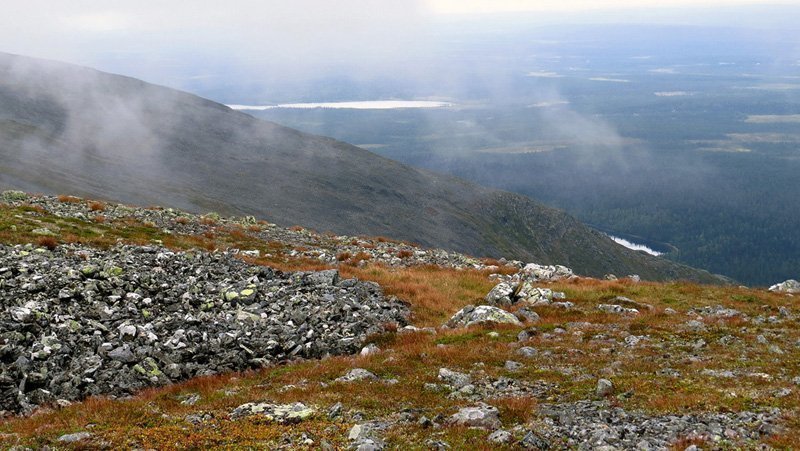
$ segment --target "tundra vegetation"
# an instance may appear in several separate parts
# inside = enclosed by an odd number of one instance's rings
[[[143,209],[107,203],[98,211],[94,202],[68,197],[43,197],[6,193],[0,206],[0,245],[23,245],[32,252],[75,244],[109,250],[121,244],[162,246],[177,251],[232,252],[251,265],[263,265],[282,271],[337,269],[341,277],[377,282],[385,292],[409,303],[411,328],[388,324],[385,332],[371,336],[361,354],[311,360],[293,359],[271,363],[261,369],[204,376],[115,399],[101,396],[44,406],[25,416],[7,416],[0,425],[0,444],[5,447],[143,448],[147,449],[210,448],[344,448],[366,444],[410,449],[448,445],[454,449],[568,447],[597,440],[624,448],[623,426],[638,440],[681,450],[687,447],[753,448],[761,444],[788,449],[800,446],[800,318],[793,294],[736,286],[701,285],[681,281],[654,283],[623,276],[606,280],[576,276],[535,282],[537,288],[551,290],[551,299],[530,304],[519,297],[527,288],[517,288],[498,306],[518,315],[522,324],[483,323],[464,328],[441,328],[454,314],[469,305],[487,304],[487,295],[502,281],[512,286],[521,269],[516,262],[480,260],[384,238],[348,237],[317,233],[301,227],[287,229],[250,218],[222,218],[215,215],[193,215],[170,209]],[[644,424],[673,424],[660,435],[648,431]],[[614,420],[606,424],[596,418],[604,411]],[[100,210],[106,221],[91,220]]]

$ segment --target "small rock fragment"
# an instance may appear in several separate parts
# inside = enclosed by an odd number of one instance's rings
[[[596,395],[599,397],[605,397],[609,396],[613,394],[615,390],[615,388],[613,384],[610,380],[606,379],[599,379],[597,383],[596,390]]]
[[[512,442],[513,438],[511,433],[507,431],[502,429],[498,429],[490,434],[487,438],[487,442],[494,444],[507,444]]]
[[[365,369],[361,368],[354,368],[345,375],[336,379],[337,382],[350,382],[366,380],[378,380],[378,377],[373,373]]]
[[[499,418],[499,412],[497,408],[484,404],[480,404],[476,406],[461,408],[458,412],[452,415],[448,420],[448,424],[487,429],[492,430],[499,429],[502,425]]]
[[[471,383],[471,377],[467,374],[451,370],[447,368],[439,368],[438,379],[449,385],[453,386],[454,388],[459,389]]]

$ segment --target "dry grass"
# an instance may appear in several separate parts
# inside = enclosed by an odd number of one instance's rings
[[[250,239],[250,235],[242,229],[238,227],[228,229],[228,237],[234,241],[241,241]]]
[[[532,397],[512,397],[508,398],[499,398],[494,403],[500,412],[500,417],[504,424],[526,423],[531,418],[535,411],[538,403],[536,399]]]
[[[60,202],[65,203],[80,203],[81,199],[77,197],[66,195],[59,195],[57,198]]]
[[[105,203],[96,201],[95,201],[88,203],[88,207],[90,211],[95,212],[100,212],[105,211],[107,207]]]
[[[518,359],[509,343],[515,342],[519,327],[508,326],[441,331],[434,336],[425,333],[372,336],[384,352],[368,357],[336,357],[320,361],[297,362],[260,371],[200,378],[160,389],[149,390],[128,401],[114,401],[100,399],[26,419],[15,419],[0,427],[0,432],[20,434],[27,442],[44,444],[61,433],[80,430],[88,423],[100,424],[99,434],[116,447],[174,448],[176,443],[192,448],[259,446],[274,447],[282,433],[297,434],[297,430],[255,419],[227,421],[227,414],[238,405],[248,401],[301,402],[315,405],[322,410],[340,401],[350,410],[364,412],[367,418],[377,418],[413,405],[427,416],[448,415],[465,403],[422,388],[425,382],[437,382],[437,368],[445,367],[468,372],[478,363],[489,378],[507,375],[502,364],[507,359]],[[757,398],[727,399],[725,390],[753,391],[764,390],[762,381],[727,382],[700,376],[705,364],[669,363],[686,375],[679,380],[655,376],[665,351],[646,347],[634,348],[630,358],[604,351],[608,344],[590,340],[591,332],[576,336],[570,332],[557,341],[538,335],[526,344],[551,354],[524,360],[525,367],[511,377],[531,381],[543,380],[559,385],[550,396],[566,401],[590,398],[595,379],[580,381],[547,368],[560,367],[579,368],[581,373],[602,374],[605,368],[616,368],[612,377],[620,392],[631,391],[632,397],[611,400],[621,407],[662,412],[725,410],[734,411],[757,408]],[[428,267],[399,269],[372,265],[365,268],[341,267],[343,277],[356,277],[381,283],[385,290],[410,302],[418,324],[437,325],[463,305],[478,300],[492,284],[485,273]],[[657,311],[632,319],[591,312],[583,313],[577,320],[598,324],[620,325],[619,331],[644,329],[652,337],[675,333],[677,320],[663,313],[660,298],[681,300],[680,296],[722,296],[740,292],[732,288],[686,286],[682,284],[635,284],[578,280],[551,285],[571,292],[582,306],[615,293],[652,299]],[[513,397],[488,400],[499,409],[504,425],[526,422],[535,414],[539,400],[531,397]],[[319,418],[303,423],[300,428],[343,448],[347,445],[346,434],[352,423],[335,423]],[[422,446],[431,433],[412,424],[388,431],[385,438],[394,447]],[[439,437],[455,448],[481,448],[486,432],[446,427]],[[380,383],[339,384],[331,381],[354,367],[366,368],[384,378],[397,378],[400,383],[390,386]],[[542,320],[537,326],[541,332],[551,332],[577,318],[561,309],[542,310]],[[182,416],[197,411],[213,413],[215,419],[204,427],[187,429]],[[713,366],[738,366],[738,350],[715,350]],[[773,446],[792,448],[797,445],[797,435],[789,433],[769,439]],[[202,401],[193,407],[180,405],[181,398],[192,393],[200,394]],[[698,442],[690,436],[676,443],[676,450]],[[788,413],[799,400],[789,397],[784,407]],[[767,296],[768,302],[781,305],[786,298]],[[736,323],[722,322],[717,326],[725,329]],[[496,339],[489,336],[490,329],[500,333]],[[759,311],[761,306],[748,305],[749,311]],[[797,359],[791,357],[789,365],[795,368]],[[234,390],[235,394],[223,396],[224,390]],[[760,362],[755,355],[749,364]]]
[[[352,256],[353,255],[349,252],[344,252],[337,254],[336,258],[338,260],[337,261],[341,262],[349,260]]]
[[[369,357],[335,357],[319,361],[295,362],[258,371],[199,378],[179,384],[146,391],[129,400],[91,399],[64,409],[43,412],[33,417],[9,419],[0,425],[0,447],[8,448],[18,442],[36,448],[51,444],[60,434],[84,430],[87,424],[98,425],[92,432],[115,448],[278,448],[282,436],[307,432],[340,448],[348,446],[347,431],[353,423],[328,421],[324,415],[296,426],[280,426],[257,419],[228,421],[227,413],[242,403],[254,401],[303,402],[324,410],[338,401],[372,420],[408,407],[418,408],[427,416],[448,415],[466,403],[423,388],[425,383],[436,381],[438,367],[474,372],[477,364],[488,378],[511,377],[530,382],[543,381],[556,385],[545,401],[570,401],[591,398],[596,377],[603,374],[613,380],[619,392],[630,392],[630,397],[610,398],[617,406],[657,413],[757,410],[777,406],[786,414],[786,432],[767,440],[775,448],[794,449],[800,446],[800,393],[776,399],[771,393],[790,384],[785,380],[800,373],[800,353],[794,343],[800,340],[800,323],[790,319],[780,326],[737,319],[706,320],[707,332],[693,333],[682,330],[690,308],[721,304],[743,311],[750,317],[777,315],[780,305],[798,310],[792,298],[757,290],[678,283],[637,283],[627,280],[608,281],[582,278],[544,285],[565,293],[578,309],[539,308],[538,332],[526,344],[540,350],[539,355],[523,360],[514,353],[518,326],[495,327],[498,337],[489,336],[489,327],[440,331],[436,334],[381,334],[369,338],[384,351]],[[252,264],[269,265],[285,271],[330,268],[316,259],[287,257],[288,246],[278,242],[263,242],[239,229],[215,229],[200,236],[164,235],[156,228],[131,220],[115,220],[113,224],[65,222],[36,207],[0,207],[0,243],[25,243],[53,237],[37,237],[30,232],[44,223],[60,227],[59,241],[107,247],[119,241],[148,244],[157,239],[173,249],[233,247],[262,250],[262,258],[242,257]],[[472,270],[459,271],[432,266],[397,268],[370,263],[365,253],[342,259],[341,276],[378,282],[387,294],[396,295],[410,304],[415,326],[438,326],[465,305],[479,303],[494,284],[486,272]],[[492,399],[505,425],[527,422],[535,415],[539,399],[523,397]],[[410,423],[386,432],[386,440],[395,448],[422,448],[432,432]],[[655,309],[636,316],[616,316],[597,311],[596,305],[620,295],[653,305]],[[457,449],[482,449],[486,432],[456,428],[442,428],[437,437]],[[369,369],[384,378],[398,378],[398,385],[379,383],[340,384],[331,382],[355,366]],[[733,380],[708,377],[702,370],[710,369],[785,375],[768,380],[744,376]],[[188,413],[207,412],[215,418],[203,426],[194,426],[182,420]],[[761,333],[782,346],[784,355],[771,354],[768,346],[754,344]],[[651,341],[632,347],[620,345],[628,334],[647,335]],[[522,360],[525,368],[511,374],[503,369],[504,360]],[[196,407],[179,404],[191,392],[202,395]],[[718,339],[726,334],[738,337],[742,344],[721,346]],[[680,379],[657,374],[665,365],[682,373]],[[701,337],[707,344],[701,351],[694,350],[688,345]],[[677,449],[696,443],[690,436],[675,444]],[[664,313],[667,306],[678,311],[677,316]]]
[[[493,286],[486,274],[475,271],[460,271],[432,266],[423,266],[404,268],[386,268],[379,265],[372,265],[365,268],[344,266],[339,269],[347,277],[354,277],[375,282],[382,286],[387,294],[394,295],[411,303],[414,311],[413,322],[423,325],[438,325],[445,321],[449,315],[468,304],[479,302],[482,298]],[[358,255],[351,259],[351,262],[357,259]]]
[[[372,259],[372,256],[368,253],[362,251],[358,253],[351,257],[347,263],[350,265],[356,266],[362,263],[362,262],[366,262]]]
[[[54,237],[48,236],[43,236],[36,239],[36,244],[41,247],[48,248],[46,249],[52,250],[56,248],[58,244],[58,240]]]

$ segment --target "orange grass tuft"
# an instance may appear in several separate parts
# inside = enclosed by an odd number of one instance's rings
[[[78,203],[82,200],[81,199],[77,197],[66,195],[59,195],[57,198],[60,202],[65,203]]]
[[[337,261],[343,262],[341,261],[344,261],[349,260],[352,256],[349,252],[341,252],[343,253],[339,253],[336,257]]]
[[[90,211],[97,212],[105,211],[107,207],[105,203],[96,201],[94,201],[89,203],[88,207]]]
[[[50,250],[54,250],[58,245],[58,241],[54,237],[48,236],[42,236],[37,239],[37,244],[38,246],[46,248]]]

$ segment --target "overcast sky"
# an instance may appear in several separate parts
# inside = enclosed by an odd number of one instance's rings
[[[280,72],[288,77],[320,71],[333,64],[351,64],[355,70],[373,70],[390,59],[397,61],[430,51],[432,36],[442,32],[442,24],[465,23],[464,27],[501,23],[502,17],[523,18],[541,24],[599,21],[643,22],[696,20],[701,16],[685,9],[703,8],[723,24],[740,22],[734,8],[744,5],[764,5],[762,0],[461,0],[272,0],[192,0],[180,1],[158,0],[3,0],[0,22],[0,51],[54,59],[88,65],[169,84],[165,76],[171,64],[215,60],[261,67],[274,74]],[[762,24],[770,25],[769,9],[762,9]],[[786,23],[792,23],[792,18],[776,17]],[[777,4],[799,4],[795,1],[773,2]]]

